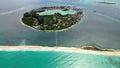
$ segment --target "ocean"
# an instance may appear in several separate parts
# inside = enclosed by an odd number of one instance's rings
[[[120,12],[120,1],[118,0],[75,0],[74,2],[71,0],[10,0],[12,1],[6,0],[1,0],[0,5],[0,45],[3,46],[27,46],[31,45],[36,46],[45,46],[54,47],[56,44],[56,33],[54,32],[35,31],[21,24],[20,19],[24,13],[33,9],[38,8],[44,6],[71,6],[75,7],[82,8],[84,13],[84,16],[79,23],[72,28],[68,30],[59,32],[57,32],[57,43],[58,46],[67,47],[75,47],[79,48],[83,45],[89,45],[94,44],[99,47],[104,48],[116,49],[120,50],[120,14],[119,16]],[[88,54],[72,52],[56,51],[0,51],[0,68],[120,68],[120,56],[96,55],[94,54]],[[96,2],[100,2],[102,1],[106,1],[113,2],[117,3],[115,5],[101,4]]]

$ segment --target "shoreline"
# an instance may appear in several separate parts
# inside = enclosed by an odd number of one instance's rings
[[[0,51],[60,51],[67,52],[71,52],[75,53],[73,52],[77,53],[75,52],[80,53],[92,54],[103,55],[107,55],[116,56],[120,56],[120,50],[116,50],[104,51],[91,50],[87,50],[79,48],[71,47],[50,47],[36,46],[0,46]]]

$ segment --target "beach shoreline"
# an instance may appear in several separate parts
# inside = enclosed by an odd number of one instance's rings
[[[87,50],[79,48],[71,47],[50,47],[36,46],[0,46],[0,51],[58,51],[69,52],[73,52],[77,53],[75,52],[79,53],[83,53],[92,54],[105,55],[119,56],[120,56],[120,50],[116,50],[104,51],[91,50]]]

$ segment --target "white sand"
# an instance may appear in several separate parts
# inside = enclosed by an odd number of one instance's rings
[[[85,50],[80,48],[68,47],[49,47],[35,46],[0,46],[0,51],[59,51],[72,52],[85,53],[92,54],[96,54],[109,55],[116,56],[120,55],[120,50],[106,51],[101,51],[89,50]]]

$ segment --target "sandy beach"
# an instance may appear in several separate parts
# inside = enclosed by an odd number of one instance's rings
[[[68,47],[49,47],[35,46],[0,46],[0,51],[59,51],[72,52],[85,53],[91,54],[95,54],[108,55],[116,56],[120,55],[120,51],[118,50],[104,51],[88,50],[85,50],[80,48]]]

